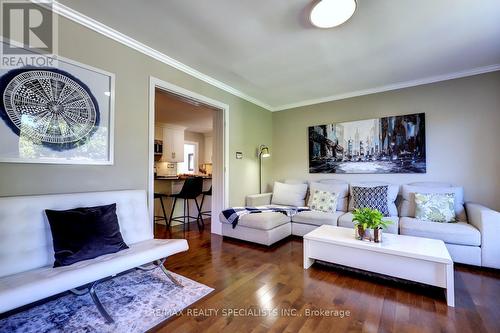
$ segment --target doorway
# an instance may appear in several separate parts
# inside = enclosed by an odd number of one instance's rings
[[[150,76],[149,117],[149,141],[148,196],[149,212],[154,229],[154,221],[155,163],[158,159],[158,153],[154,154],[160,140],[157,139],[157,126],[155,126],[155,111],[156,93],[160,91],[173,95],[186,102],[195,105],[201,105],[214,109],[213,132],[210,136],[210,140],[205,140],[211,148],[211,164],[201,167],[200,158],[203,154],[203,149],[189,141],[180,143],[174,139],[168,140],[168,144],[182,144],[182,148],[186,144],[190,147],[188,155],[182,154],[183,158],[172,159],[177,162],[175,167],[187,170],[186,174],[196,174],[200,172],[210,172],[212,184],[211,209],[212,218],[210,223],[212,233],[221,234],[221,227],[218,217],[221,211],[228,206],[228,129],[226,125],[228,121],[228,105]],[[173,148],[169,151],[169,147],[162,147],[163,153],[174,153]],[[170,125],[172,131],[181,130],[182,126]]]

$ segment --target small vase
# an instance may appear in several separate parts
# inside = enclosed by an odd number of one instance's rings
[[[369,240],[369,241],[373,241],[374,239],[374,229],[370,228],[369,228],[365,230],[365,238]]]
[[[355,228],[356,238],[360,240],[364,240],[363,239],[365,236],[365,230],[362,226],[358,226]]]
[[[378,243],[382,242],[382,229],[378,228],[376,229],[374,229],[374,238],[373,236],[374,242]]]

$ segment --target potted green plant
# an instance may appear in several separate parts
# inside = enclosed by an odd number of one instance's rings
[[[392,222],[387,220],[383,220],[383,215],[378,209],[364,208],[360,209],[355,209],[353,212],[353,221],[355,225],[357,236],[358,239],[362,239],[367,238],[376,242],[381,242],[382,238],[382,229],[386,229],[388,225],[392,224]]]

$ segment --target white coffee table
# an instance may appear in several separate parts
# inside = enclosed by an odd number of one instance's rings
[[[383,233],[383,243],[377,243],[357,240],[354,236],[354,229],[324,225],[304,235],[304,269],[308,269],[313,264],[315,260],[319,260],[404,279],[435,286],[445,288],[448,306],[454,307],[454,283],[453,262],[443,241],[439,240]]]

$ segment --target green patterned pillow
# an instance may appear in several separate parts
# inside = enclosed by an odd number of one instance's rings
[[[335,213],[337,205],[338,194],[332,192],[317,190],[313,190],[308,203],[310,209],[314,211],[319,211],[329,213]]]
[[[443,193],[445,194],[434,193],[424,194],[420,193],[415,193],[415,198],[416,210],[415,217],[418,219],[436,222],[456,222],[456,217],[454,207],[454,203],[455,197],[453,193]]]

